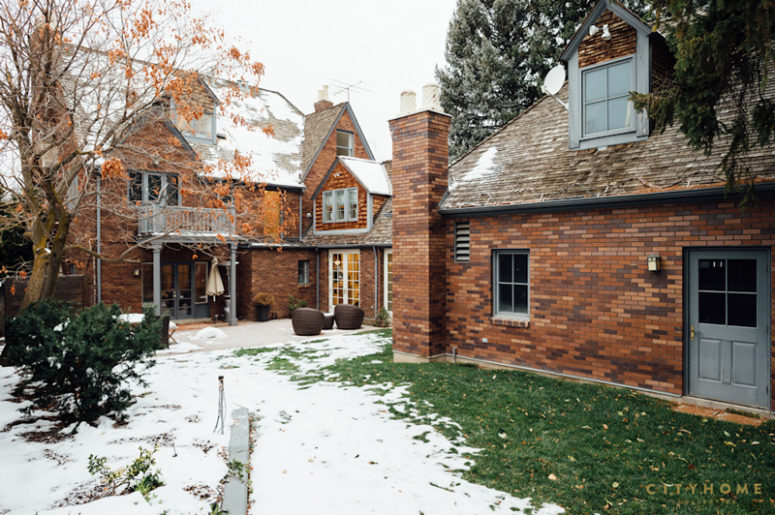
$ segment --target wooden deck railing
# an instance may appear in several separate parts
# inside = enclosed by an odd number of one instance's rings
[[[138,215],[138,235],[156,235],[160,234],[181,235],[190,235],[194,234],[211,235],[217,234],[224,235],[230,235],[236,232],[235,214],[233,210],[151,205],[140,207]]]

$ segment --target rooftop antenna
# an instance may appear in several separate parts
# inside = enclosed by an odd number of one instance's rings
[[[551,96],[561,105],[567,110],[569,109],[567,104],[559,99],[556,95],[563,86],[566,77],[565,68],[562,64],[558,64],[549,71],[545,77],[542,87],[543,92]]]
[[[336,89],[331,95],[337,95],[346,91],[348,103],[350,100],[350,96],[351,92],[366,93],[373,93],[373,90],[368,88],[366,83],[362,80],[352,81],[343,81],[335,79],[329,80]]]

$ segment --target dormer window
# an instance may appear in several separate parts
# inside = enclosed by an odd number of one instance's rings
[[[663,63],[669,53],[663,39],[639,18],[616,2],[605,0],[600,0],[573,37],[561,56],[561,60],[567,64],[568,84],[568,145],[570,149],[581,150],[642,141],[649,137],[650,125],[647,113],[643,111],[636,111],[629,99],[631,92],[649,93],[651,85],[653,59]],[[607,26],[608,30],[598,30]]]
[[[353,133],[348,131],[338,130],[336,131],[337,145],[336,156],[346,156],[350,157],[353,156]]]
[[[215,143],[216,123],[216,118],[213,111],[204,111],[199,118],[193,119],[186,121],[184,117],[178,116],[174,101],[171,104],[171,117],[179,131],[188,139],[202,142]]]
[[[584,125],[584,136],[593,135],[597,136],[631,128],[632,124],[632,107],[628,99],[632,86],[632,73],[631,58],[613,63],[594,67],[583,71]]]

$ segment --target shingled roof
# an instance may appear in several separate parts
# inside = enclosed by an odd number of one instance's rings
[[[304,174],[308,171],[318,152],[330,134],[333,125],[338,120],[346,106],[346,103],[341,103],[324,110],[306,115],[304,123],[304,141],[302,147],[302,170]]]
[[[303,239],[303,243],[307,245],[321,247],[362,246],[392,246],[392,199],[389,197],[383,206],[376,216],[371,229],[368,233],[343,234],[327,235],[314,235],[311,227]]]
[[[568,113],[553,98],[545,97],[450,166],[448,192],[440,208],[450,210],[471,207],[483,207],[533,205],[551,201],[636,195],[725,185],[725,176],[718,170],[728,141],[719,137],[711,155],[707,156],[700,150],[693,150],[677,127],[669,127],[662,133],[655,132],[645,141],[586,150],[569,150],[568,145]],[[757,147],[751,151],[746,162],[757,182],[775,181],[775,145],[764,148]],[[775,81],[769,81],[765,95],[775,99]],[[731,107],[723,106],[719,111],[722,118],[733,115]],[[567,83],[557,96],[567,102]]]

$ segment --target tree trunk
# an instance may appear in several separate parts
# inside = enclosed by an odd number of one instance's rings
[[[53,298],[56,284],[60,271],[67,235],[69,231],[70,218],[66,217],[59,223],[57,231],[49,248],[51,252],[43,286],[41,293],[41,299]]]
[[[51,253],[47,246],[48,240],[44,237],[39,237],[37,241],[33,241],[33,249],[34,257],[32,270],[25,289],[24,297],[20,306],[20,311],[25,309],[31,304],[43,298],[42,295],[51,257]]]

